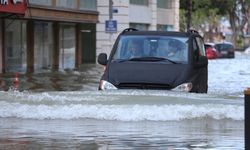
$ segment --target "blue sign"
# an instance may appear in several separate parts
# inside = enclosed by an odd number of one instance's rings
[[[117,21],[115,20],[106,20],[105,23],[105,31],[108,32],[117,32]]]

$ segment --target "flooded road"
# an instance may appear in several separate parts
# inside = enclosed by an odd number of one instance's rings
[[[96,65],[85,65],[78,71],[43,72],[30,75],[20,74],[19,78],[20,82],[18,91],[10,88],[13,84],[14,74],[6,74],[0,76],[1,83],[0,100],[0,149],[77,149],[95,149],[99,150],[114,149],[132,149],[197,150],[244,150],[244,97],[243,92],[245,88],[250,86],[250,56],[238,53],[235,59],[221,59],[209,61],[209,85],[208,94],[184,93],[180,93],[171,91],[149,90],[133,90],[99,91],[97,89],[98,83],[103,70],[102,66]]]
[[[94,64],[90,64],[88,65],[82,65],[80,69],[80,71],[69,70],[65,71],[59,71],[51,73],[51,71],[47,70],[41,71],[34,74],[31,74],[19,73],[18,77],[19,81],[18,91],[23,91],[41,92],[52,91],[72,91],[93,90],[97,90],[100,77],[103,71],[103,67],[99,65]],[[8,90],[15,85],[13,83],[16,73],[7,73],[5,74],[0,75],[1,86],[0,87],[1,90]]]

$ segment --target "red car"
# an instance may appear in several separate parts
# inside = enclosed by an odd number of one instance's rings
[[[205,45],[206,55],[208,59],[216,59],[218,57],[218,53],[216,49],[215,48],[213,43],[206,43]]]

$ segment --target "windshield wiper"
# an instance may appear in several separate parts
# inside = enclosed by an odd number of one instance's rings
[[[170,62],[174,64],[178,64],[179,63],[172,60],[166,58],[160,57],[136,57],[134,58],[128,59],[118,60],[118,62],[133,61],[166,61]]]

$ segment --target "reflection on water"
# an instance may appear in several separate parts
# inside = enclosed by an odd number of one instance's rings
[[[142,122],[121,122],[115,121],[93,120],[88,119],[78,120],[36,120],[14,119],[4,119],[0,119],[1,124],[0,137],[0,149],[17,149],[21,148],[26,149],[93,149],[103,150],[110,149],[118,150],[116,149],[164,149],[171,150],[175,149],[190,150],[209,150],[213,149],[224,150],[243,150],[244,141],[242,136],[244,133],[243,129],[243,124],[240,122],[229,120],[224,120],[218,121],[211,119],[188,120],[167,122],[150,122],[146,121]]]
[[[87,65],[82,65],[79,71],[70,70],[54,72],[49,71],[39,72],[41,73],[27,74],[19,74],[18,78],[19,80],[18,90],[21,91],[26,90],[30,90],[35,92],[50,91],[66,91],[93,90],[97,90],[98,85],[102,72],[103,74],[103,69],[104,68],[99,65],[91,64]],[[14,82],[15,77],[15,73],[5,73],[7,74],[2,74],[0,77],[0,90],[4,90],[6,91],[15,86],[13,82]]]

